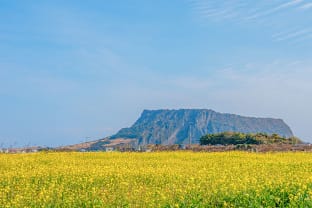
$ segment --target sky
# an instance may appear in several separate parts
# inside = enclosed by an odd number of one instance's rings
[[[218,112],[238,114],[248,116],[282,118],[291,128],[295,135],[307,142],[312,142],[311,130],[312,116],[312,0],[225,0],[221,1],[209,0],[133,0],[47,1],[0,0],[0,147],[11,146],[58,146],[99,139],[114,134],[121,128],[131,126],[145,109],[170,109],[191,108],[212,109]]]

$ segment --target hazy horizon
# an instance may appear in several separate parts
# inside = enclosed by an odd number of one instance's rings
[[[31,1],[5,0],[1,2],[0,13],[0,146],[24,146],[28,145],[55,146],[78,143],[88,140],[95,140],[114,134],[121,128],[131,126],[145,109],[173,109],[190,108],[211,109],[218,112],[236,114],[244,116],[278,118],[283,119],[290,127],[295,135],[307,142],[312,142],[312,138],[309,128],[312,121],[312,78],[312,3],[305,0],[264,0],[260,1],[228,0],[223,1],[201,0],[146,1],[140,0],[79,2],[71,0],[65,2],[60,0],[39,2]]]

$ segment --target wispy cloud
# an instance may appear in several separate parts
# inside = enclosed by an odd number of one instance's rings
[[[250,20],[260,18],[269,15],[288,9],[295,8],[301,5],[302,8],[307,8],[311,6],[308,4],[302,4],[304,0],[292,0],[285,3],[285,1],[281,2],[282,1],[270,1],[266,0],[262,1],[254,1],[234,0],[230,1],[228,0],[216,2],[211,0],[195,0],[190,2],[193,9],[205,17],[211,17],[222,18],[226,17],[230,13],[235,14],[236,18],[244,17],[246,19]]]
[[[283,41],[291,39],[294,40],[302,39],[303,37],[307,37],[312,34],[312,30],[310,29],[297,29],[299,30],[295,30],[288,32],[284,32],[275,34],[271,37],[276,41]]]
[[[310,9],[312,8],[312,2],[310,3],[306,3],[299,7],[299,9],[305,10]]]
[[[307,3],[303,0],[291,0],[287,1],[283,0],[264,0],[260,1],[232,0],[217,1],[209,0],[193,0],[189,2],[194,13],[204,20],[211,21],[229,21],[241,24],[250,24],[254,25],[257,24],[267,30],[268,28],[272,33],[272,41],[293,41],[299,39],[306,39],[310,38],[311,32],[307,19],[311,18],[311,15],[303,17],[303,14],[298,11],[303,10],[307,10],[312,8],[312,3]],[[286,22],[288,18],[291,21]]]
[[[286,3],[283,3],[279,4],[276,6],[272,8],[267,9],[258,13],[256,13],[248,18],[249,19],[253,19],[265,16],[276,13],[277,12],[281,11],[288,8],[293,7],[303,2],[303,0],[293,0]]]

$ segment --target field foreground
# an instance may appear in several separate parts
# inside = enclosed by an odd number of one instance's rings
[[[211,153],[176,152],[160,152],[158,153],[44,153],[22,154],[0,154],[0,207],[240,207],[312,207],[312,153],[257,153],[235,152]]]

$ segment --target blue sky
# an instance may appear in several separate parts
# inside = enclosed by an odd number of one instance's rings
[[[312,121],[312,58],[312,0],[264,0],[260,1],[234,0],[215,1],[211,0],[191,0],[151,1],[144,0],[88,1],[26,1],[0,0],[0,146],[48,145],[53,146],[76,143],[87,140],[93,140],[111,135],[121,128],[129,126],[137,119],[143,109],[207,108],[222,112],[234,113],[249,116],[282,118],[292,129],[296,136],[312,143],[310,128]]]

